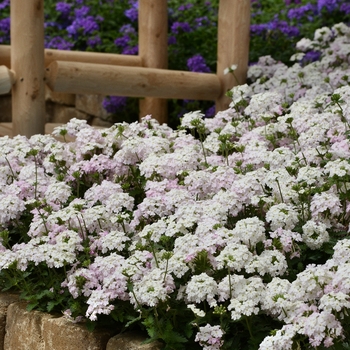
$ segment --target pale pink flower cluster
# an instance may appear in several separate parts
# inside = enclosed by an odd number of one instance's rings
[[[329,29],[323,28],[316,32],[314,41],[302,40],[297,47],[301,49],[318,49],[322,54],[321,60],[305,66],[296,63],[291,68],[276,62],[270,57],[262,57],[257,64],[249,68],[250,85],[232,88],[232,107],[207,120],[200,111],[187,113],[182,119],[182,129],[175,131],[147,116],[137,123],[120,123],[106,130],[95,129],[76,119],[55,130],[54,135],[67,134],[74,140],[70,142],[57,141],[51,136],[0,138],[0,270],[16,268],[22,271],[41,265],[61,273],[61,287],[77,301],[85,303],[85,317],[95,321],[102,314],[110,314],[120,300],[139,311],[181,303],[193,311],[193,317],[209,317],[220,306],[232,322],[262,314],[279,319],[284,325],[261,343],[260,349],[293,349],[295,338],[304,337],[313,346],[329,347],[343,336],[343,322],[350,309],[350,244],[348,239],[339,240],[330,254],[334,238],[350,232],[349,161],[350,86],[342,77],[350,76],[350,59],[341,47],[350,47],[350,31],[347,26],[340,24]],[[205,349],[210,350],[220,349],[226,336],[218,323],[199,327],[195,340]],[[303,266],[306,253],[314,257],[319,250],[330,258],[319,264]],[[11,234],[25,230],[25,239],[14,243]],[[334,93],[340,96],[339,103],[334,103]],[[200,130],[200,139],[193,135]]]
[[[196,336],[195,340],[203,347],[203,350],[219,350],[221,347],[223,343],[222,338],[224,334],[224,333],[220,327],[221,326],[212,326],[208,324],[207,325],[203,327],[199,327],[199,331]]]

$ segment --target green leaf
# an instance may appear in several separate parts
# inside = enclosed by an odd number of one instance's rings
[[[184,343],[188,342],[188,339],[179,333],[173,330],[173,324],[169,321],[171,320],[167,320],[166,323],[166,325],[164,331],[162,335],[162,339],[168,344]]]
[[[39,303],[36,301],[37,302],[32,302],[27,305],[26,309],[27,311],[31,311],[37,307]]]
[[[55,307],[56,306],[59,304],[57,301],[51,301],[47,303],[47,312],[51,312]]]
[[[87,318],[86,327],[87,328],[89,332],[93,332],[95,330],[97,323],[92,321],[88,319]]]

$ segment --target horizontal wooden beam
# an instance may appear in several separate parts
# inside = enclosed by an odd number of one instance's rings
[[[52,134],[55,128],[58,127],[65,125],[66,124],[58,123],[46,123],[45,126],[45,134]],[[58,135],[59,136],[54,136],[57,140],[62,141],[71,142],[69,141],[73,141],[77,138],[75,136],[71,136],[67,134],[65,137]],[[106,127],[98,126],[92,126],[92,128],[99,130],[99,129],[102,130],[106,129]],[[1,123],[0,126],[1,128]]]
[[[12,128],[13,126],[11,122],[2,122],[4,123],[0,123],[0,137],[7,136],[12,137],[13,133]],[[54,128],[64,125],[65,124],[59,123],[46,123],[45,126],[45,134],[52,134]],[[66,134],[65,138],[64,138],[60,136],[55,137],[61,141],[67,140],[65,141],[71,141],[75,140],[75,137],[70,136]],[[94,129],[106,129],[105,127],[93,126]]]
[[[10,122],[2,122],[4,123],[0,123],[0,137],[7,136],[12,137],[13,135],[12,127],[12,123]]]
[[[140,56],[134,55],[128,55],[105,53],[88,52],[78,51],[59,50],[51,49],[45,49],[45,66],[47,66],[54,61],[58,60],[61,61],[67,61],[88,63],[105,64],[111,65],[134,66],[142,66],[142,61]],[[11,56],[11,45],[0,45],[0,65],[4,65],[10,68]]]
[[[221,84],[219,79],[216,74],[200,73],[152,68],[104,65],[72,62],[55,61],[48,66],[46,70],[46,82],[52,91],[80,94],[92,94],[113,95],[137,97],[155,97],[173,99],[216,100],[221,94]]]
[[[16,80],[15,73],[16,72],[14,72],[6,67],[7,66],[2,65],[1,67],[0,65],[0,94],[6,94],[10,92],[13,84],[14,84]]]

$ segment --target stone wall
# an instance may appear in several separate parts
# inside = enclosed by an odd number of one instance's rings
[[[20,301],[16,294],[0,293],[0,350],[161,350],[161,343],[142,344],[145,339],[144,335],[132,332],[115,335],[113,331],[109,330],[100,330],[89,332],[83,324],[76,324],[59,315],[53,315],[44,313],[37,311],[27,311],[25,302]]]
[[[74,118],[87,120],[90,125],[108,127],[113,124],[109,121],[110,115],[102,108],[102,103],[104,96],[100,95],[79,95],[53,92],[46,86],[46,123],[59,123],[66,124],[70,119]],[[0,122],[11,122],[11,94],[7,94],[5,95],[0,95]]]

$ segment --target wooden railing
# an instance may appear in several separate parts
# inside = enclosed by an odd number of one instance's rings
[[[224,75],[224,69],[235,63],[238,67],[234,75],[240,83],[245,82],[248,64],[250,19],[250,0],[219,0],[218,28],[217,43],[217,70],[216,74],[168,70],[167,43],[168,33],[167,0],[139,0],[139,52],[138,56],[44,49],[44,0],[11,0],[11,46],[0,45],[0,74],[0,93],[7,93],[12,89],[12,135],[22,134],[29,137],[34,134],[43,134],[45,129],[45,83],[56,92],[146,97],[140,100],[140,117],[149,114],[161,122],[167,122],[166,98],[206,100],[216,100],[216,111],[228,108],[229,100],[225,95],[226,91],[238,83],[231,74]]]

